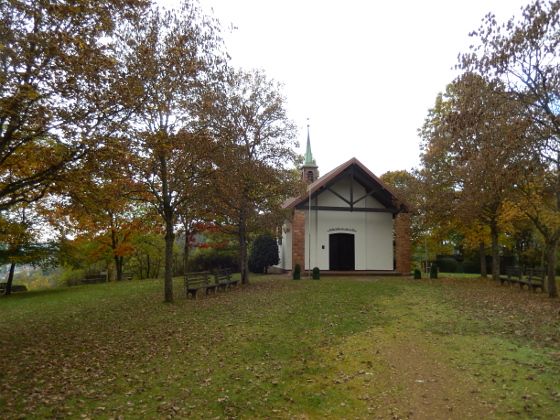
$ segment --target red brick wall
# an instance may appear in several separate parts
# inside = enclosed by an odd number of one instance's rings
[[[396,255],[396,271],[402,274],[410,274],[411,268],[411,215],[408,213],[399,213],[396,217],[395,223]]]
[[[305,267],[305,212],[300,210],[294,210],[293,218],[292,223],[292,272],[294,269],[296,264],[300,264],[302,272],[304,271]]]

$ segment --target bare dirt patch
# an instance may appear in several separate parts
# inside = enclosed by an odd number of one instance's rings
[[[403,333],[398,333],[392,340],[383,344],[379,356],[386,361],[389,367],[389,373],[386,379],[392,389],[399,389],[398,397],[390,400],[393,418],[428,419],[454,419],[469,418],[484,419],[490,416],[492,409],[483,401],[479,400],[477,386],[473,379],[460,373],[455,369],[438,360],[442,356],[434,351],[432,347],[421,334],[407,336]]]

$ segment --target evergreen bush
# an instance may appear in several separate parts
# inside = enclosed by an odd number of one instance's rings
[[[319,280],[320,278],[320,271],[319,267],[314,267],[313,270],[313,279],[315,280]]]
[[[459,268],[458,272],[472,274],[480,274],[480,262],[474,261],[463,261],[460,265],[459,263]]]
[[[269,266],[277,265],[280,262],[278,245],[275,239],[270,234],[266,233],[259,236],[254,240],[249,254],[248,261],[249,270],[254,273],[260,274],[265,273]]]
[[[294,268],[293,277],[294,280],[299,280],[301,275],[301,268],[300,264],[296,264]]]
[[[219,248],[203,248],[197,249],[193,256],[189,261],[189,272],[208,271],[216,269],[230,268],[234,272],[239,272],[239,263],[240,259],[238,247],[231,245],[230,245]]]
[[[438,277],[438,268],[436,264],[432,264],[431,268],[430,269],[430,278],[435,279],[439,278]]]
[[[451,258],[441,258],[443,259],[438,259],[434,265],[435,265],[439,268],[440,272],[451,273],[457,273],[458,263],[455,259]]]

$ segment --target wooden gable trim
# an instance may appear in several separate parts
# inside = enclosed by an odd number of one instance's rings
[[[387,211],[392,213],[407,212],[412,208],[406,202],[399,200],[398,209],[396,206],[396,193],[380,179],[374,175],[374,174],[354,157],[309,185],[307,194],[289,199],[283,204],[283,208],[309,209],[309,200],[328,190],[347,203],[349,207],[343,209],[351,211],[358,210],[353,207],[359,202],[370,196],[378,200],[387,209],[375,209],[370,211]],[[355,180],[366,190],[366,194],[354,200],[353,182],[351,182],[350,200],[343,197],[333,191],[330,187],[346,177],[350,177],[351,181]]]
[[[304,211],[310,209],[310,210],[333,211],[359,212],[367,212],[386,213],[390,213],[395,214],[399,213],[399,210],[395,208],[362,208],[342,207],[320,206],[311,206],[311,207],[303,205],[297,205],[296,209]]]
[[[381,197],[384,192],[384,188],[379,188],[373,179],[371,183],[363,179],[363,175],[358,172],[354,166],[351,166],[335,177],[327,184],[318,189],[311,195],[311,200],[326,191],[330,192],[348,205],[348,207],[314,206],[309,207],[309,196],[296,206],[297,209],[306,209],[328,211],[342,211],[377,212],[383,212],[398,213],[398,209],[393,204],[392,200],[393,196],[390,192],[384,193],[391,198],[390,204],[385,197]],[[349,178],[350,192],[350,199],[346,198],[332,188],[331,186],[347,178]],[[382,204],[385,208],[363,208],[355,207],[355,205],[370,196],[373,197]],[[366,193],[355,200],[354,193],[355,183],[357,183],[365,189]]]

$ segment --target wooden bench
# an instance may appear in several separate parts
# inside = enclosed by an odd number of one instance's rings
[[[210,273],[206,272],[199,272],[197,273],[187,273],[185,277],[184,288],[185,298],[188,298],[189,293],[195,300],[196,295],[199,290],[204,289],[207,295],[210,291],[216,292],[217,288],[217,284],[211,281]]]
[[[232,279],[231,274],[231,269],[225,269],[215,270],[214,273],[215,282],[219,289],[224,291],[228,289],[230,285],[238,286],[239,279]]]
[[[82,283],[89,284],[102,283],[107,282],[107,275],[105,274],[101,274],[97,275],[86,275],[84,279],[83,278]]]
[[[507,267],[506,269],[506,273],[507,277],[500,277],[500,282],[502,285],[506,284],[511,285],[515,283],[517,283],[523,280],[523,272],[521,268],[517,267]]]
[[[518,284],[522,289],[526,288],[535,291],[538,289],[544,290],[544,282],[546,278],[546,274],[545,270],[539,269],[532,269],[530,268],[526,270],[526,275],[524,278],[522,269],[518,267],[506,267],[506,273],[507,277],[500,277],[501,284],[510,284],[508,285]]]
[[[28,288],[24,285],[13,285],[12,283],[11,290],[12,293],[17,292],[27,292]],[[4,294],[6,292],[7,286],[7,282],[3,282],[1,283],[0,284],[0,294]]]
[[[544,290],[544,284],[547,276],[546,271],[542,269],[531,268],[526,270],[527,277],[521,284],[520,282],[520,287],[528,286],[531,290],[535,292],[539,289],[543,292]]]

